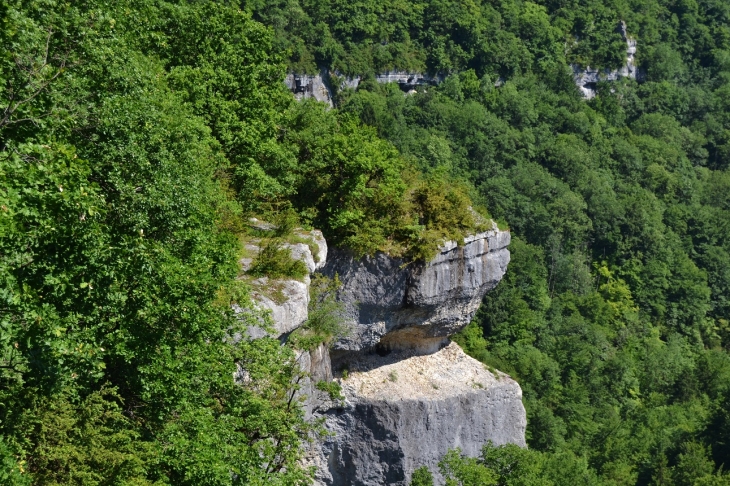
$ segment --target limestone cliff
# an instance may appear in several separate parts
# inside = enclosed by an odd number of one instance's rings
[[[479,306],[483,296],[501,280],[509,261],[509,252],[506,248],[510,241],[510,232],[499,230],[496,225],[489,231],[465,238],[462,246],[452,241],[444,244],[431,262],[409,263],[382,253],[357,259],[347,252],[333,249],[321,273],[330,276],[337,274],[342,282],[338,297],[346,306],[347,317],[352,331],[351,335],[335,343],[334,349],[337,356],[342,351],[358,351],[370,349],[376,346],[391,348],[426,346],[434,351],[449,336],[468,324]]]
[[[484,295],[504,276],[509,260],[510,233],[494,227],[488,231],[465,238],[463,242],[446,242],[430,262],[409,262],[380,253],[359,259],[339,249],[324,250],[317,263],[307,246],[291,247],[292,257],[304,260],[311,272],[318,270],[329,276],[337,275],[342,283],[337,297],[345,306],[345,319],[352,332],[332,345],[297,352],[299,366],[310,375],[301,385],[307,417],[322,420],[329,434],[315,439],[308,449],[307,463],[317,466],[317,485],[407,485],[414,469],[425,464],[437,475],[437,462],[450,448],[459,447],[468,455],[477,455],[484,442],[525,444],[526,419],[519,385],[503,373],[488,371],[483,364],[465,355],[448,337],[470,322]],[[279,300],[262,291],[255,294],[260,306],[270,309],[276,334],[283,338],[307,320],[308,280],[267,282],[278,289]],[[315,386],[316,382],[333,380],[341,384],[344,400],[334,400]],[[319,248],[326,248],[326,242],[317,242]]]
[[[386,356],[362,353],[351,355],[347,360],[348,373],[345,379],[340,371],[338,380],[346,398],[343,404],[330,404],[314,411],[315,417],[324,417],[326,428],[334,434],[326,438],[311,451],[311,462],[318,466],[317,485],[354,485],[358,486],[407,485],[414,470],[422,465],[430,468],[440,483],[437,464],[450,448],[460,447],[465,454],[477,457],[483,444],[490,440],[497,444],[514,443],[525,447],[526,421],[520,386],[505,374],[491,374],[483,364],[466,355],[454,342],[434,353],[422,355],[412,350],[394,351]]]
[[[315,75],[297,74],[288,74],[285,78],[285,84],[297,99],[310,98],[333,105],[333,97],[334,87],[339,90],[347,88],[357,89],[362,79],[362,76],[343,76],[336,73],[331,73],[324,68],[320,73]],[[424,73],[399,71],[390,71],[374,75],[377,83],[397,83],[403,92],[410,92],[417,87],[437,84],[443,80],[443,75],[432,76]]]

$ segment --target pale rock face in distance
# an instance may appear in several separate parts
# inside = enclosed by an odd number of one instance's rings
[[[284,80],[286,86],[294,95],[297,100],[308,98],[313,98],[318,101],[326,103],[331,107],[333,106],[333,84],[341,90],[346,88],[357,89],[362,79],[360,76],[349,77],[330,72],[323,69],[320,73],[313,75],[289,73]],[[444,75],[431,76],[425,73],[398,71],[391,71],[374,75],[377,83],[397,83],[405,93],[414,92],[416,87],[421,86],[435,85],[443,81]]]
[[[591,99],[596,96],[596,86],[599,81],[616,81],[621,78],[640,79],[641,75],[636,64],[637,40],[628,34],[626,23],[622,20],[615,29],[621,34],[627,45],[625,63],[621,68],[613,70],[571,64],[574,81],[584,98]],[[333,84],[338,84],[339,89],[349,88],[356,89],[361,81],[361,76],[348,77],[340,76],[323,69],[319,74],[311,75],[290,73],[285,78],[285,84],[298,100],[306,98],[313,98],[328,105],[333,107]],[[424,73],[396,71],[375,74],[375,80],[379,83],[398,83],[399,87],[407,94],[416,94],[415,88],[420,86],[439,85],[445,78],[444,74],[430,75]],[[503,84],[503,79],[499,78],[494,84],[497,88]]]
[[[573,70],[574,81],[585,99],[593,99],[596,95],[596,86],[599,81],[616,81],[621,78],[637,79],[641,77],[635,62],[635,57],[637,50],[637,40],[629,36],[625,22],[621,21],[616,30],[621,34],[627,45],[625,63],[620,69],[614,70],[592,68],[589,66],[583,67],[576,64],[570,65]]]

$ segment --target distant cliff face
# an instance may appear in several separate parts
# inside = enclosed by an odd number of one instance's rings
[[[307,463],[317,467],[316,485],[407,485],[415,468],[428,465],[440,482],[437,463],[450,448],[460,447],[465,454],[476,456],[485,442],[525,444],[526,419],[519,385],[505,374],[488,371],[483,364],[471,358],[447,338],[470,322],[486,292],[495,287],[505,273],[509,260],[510,233],[494,227],[489,231],[467,237],[461,244],[446,241],[435,258],[428,262],[406,262],[382,253],[355,259],[349,252],[327,247],[319,232],[308,233],[321,250],[317,260],[306,245],[290,245],[292,257],[303,260],[311,272],[320,271],[343,282],[337,297],[346,307],[345,319],[352,333],[336,342],[331,350],[324,345],[297,353],[298,364],[309,376],[299,384],[305,412],[310,419],[322,419],[329,435],[317,438],[309,447]],[[256,280],[260,290],[253,293],[260,306],[270,310],[275,334],[283,339],[307,320],[309,279],[273,281]],[[341,384],[344,400],[334,400],[316,387],[317,382],[334,380]],[[278,299],[266,294],[265,285],[277,287]],[[251,262],[241,260],[244,268]]]
[[[615,81],[621,78],[640,79],[640,74],[635,62],[637,47],[637,41],[628,34],[625,22],[621,21],[616,28],[627,44],[625,65],[616,70],[594,68],[571,63],[574,81],[584,98],[590,99],[595,98],[597,83],[601,81]],[[332,76],[329,71],[323,69],[320,73],[315,75],[291,74],[286,76],[285,83],[297,99],[310,98],[333,105],[333,83],[337,84],[339,89],[350,88],[357,89],[361,80],[361,76]],[[438,75],[432,76],[424,73],[397,71],[380,73],[375,76],[376,81],[380,83],[397,83],[404,92],[410,92],[419,86],[436,85],[444,80],[445,75]],[[503,82],[500,77],[494,86],[500,86]]]
[[[363,77],[359,76],[340,76],[323,69],[319,74],[314,75],[298,74],[288,74],[285,79],[285,84],[297,99],[310,98],[333,105],[333,86],[341,89],[348,88],[357,89]],[[417,87],[437,84],[444,80],[442,75],[433,76],[423,73],[399,71],[393,71],[374,75],[377,83],[397,83],[403,92],[410,92]]]
[[[637,46],[636,40],[628,35],[625,22],[621,21],[617,29],[621,34],[627,44],[626,59],[624,66],[617,70],[599,69],[592,68],[589,66],[583,67],[576,64],[570,65],[573,70],[574,81],[585,98],[590,99],[594,98],[596,94],[596,86],[599,81],[615,81],[621,78],[637,79],[639,76],[638,68],[635,64],[635,58]]]

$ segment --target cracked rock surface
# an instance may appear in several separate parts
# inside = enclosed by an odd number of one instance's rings
[[[483,364],[465,354],[457,344],[451,342],[435,353],[422,355],[412,350],[395,351],[385,356],[362,354],[351,356],[347,378],[338,377],[346,402],[315,410],[315,416],[324,417],[326,428],[335,435],[325,438],[310,451],[310,463],[318,465],[318,476],[315,484],[366,486],[385,485],[408,485],[413,470],[425,464],[434,474],[437,484],[442,483],[437,464],[450,448],[460,447],[465,454],[476,457],[488,439],[497,445],[509,443],[525,446],[526,417],[519,385],[504,373],[488,371]]]
[[[310,443],[305,464],[317,466],[316,485],[335,486],[408,485],[413,471],[424,464],[433,472],[437,485],[444,484],[436,465],[449,449],[459,447],[469,456],[477,456],[485,442],[525,444],[526,421],[520,386],[504,373],[487,370],[483,364],[466,355],[457,344],[450,342],[448,337],[469,323],[486,293],[499,283],[509,263],[510,233],[493,226],[491,230],[464,238],[463,243],[446,242],[432,261],[409,263],[382,253],[358,259],[346,251],[329,249],[318,231],[301,235],[316,241],[317,247],[299,243],[286,244],[294,258],[304,262],[311,274],[317,270],[330,277],[338,276],[342,284],[336,297],[344,304],[346,322],[352,333],[334,343],[332,349],[323,344],[309,350],[297,350],[296,359],[306,375],[299,384],[305,415],[312,420],[321,419],[328,434]],[[301,280],[260,278],[250,281],[257,306],[270,310],[276,335],[281,339],[308,320],[309,276]],[[334,380],[342,385],[343,402],[316,388],[317,382]],[[246,272],[259,249],[254,239],[246,249],[250,257],[240,262]],[[318,249],[318,256],[312,255],[312,248]]]
[[[261,277],[251,281],[253,298],[261,309],[269,310],[275,337],[280,337],[289,333],[296,329],[306,322],[308,315],[310,277],[306,276],[302,280],[292,279],[271,279],[267,277]],[[326,263],[328,250],[326,241],[319,230],[306,231],[299,230],[294,233],[300,237],[307,238],[316,244],[316,255],[308,245],[303,243],[282,243],[280,247],[289,249],[293,259],[302,261],[311,274],[323,267]],[[255,239],[244,246],[248,253],[255,256],[260,251],[259,242]],[[251,256],[240,260],[241,267],[244,272],[249,271],[255,257]],[[249,330],[249,335],[254,338],[261,337],[266,334],[262,329],[255,328]],[[271,229],[267,225],[263,229]]]
[[[358,351],[370,349],[377,345],[393,348],[426,346],[431,351],[448,336],[458,331],[469,323],[478,308],[485,293],[495,287],[505,273],[510,257],[507,247],[510,242],[510,232],[499,230],[495,224],[491,230],[465,238],[463,246],[451,241],[444,244],[435,258],[427,263],[409,263],[382,253],[357,259],[345,251],[332,249],[322,273],[332,278],[337,273],[343,285],[338,292],[338,299],[345,304],[347,320],[352,333],[334,344],[334,351]]]

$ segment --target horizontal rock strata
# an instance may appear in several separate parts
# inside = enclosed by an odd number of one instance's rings
[[[340,89],[351,88],[356,90],[362,80],[361,76],[340,76],[323,69],[319,74],[312,75],[302,74],[288,74],[285,78],[285,84],[297,99],[313,98],[318,101],[328,103],[331,107],[333,103],[333,90],[331,86],[335,85]],[[419,86],[435,85],[444,80],[442,75],[433,76],[423,73],[399,71],[391,71],[374,75],[377,83],[397,83],[401,90],[408,92],[413,90]]]
[[[520,386],[505,374],[489,372],[484,365],[469,357],[447,338],[470,322],[484,295],[500,281],[508,266],[510,234],[494,226],[488,231],[468,237],[461,243],[446,242],[430,262],[409,262],[380,253],[359,259],[342,250],[329,249],[319,232],[301,234],[318,243],[316,257],[309,244],[285,244],[294,258],[303,261],[310,272],[320,271],[343,282],[336,297],[343,303],[350,334],[334,343],[333,350],[325,345],[297,352],[297,362],[306,375],[298,384],[306,418],[322,421],[328,433],[310,443],[306,463],[317,468],[317,485],[342,486],[407,485],[415,468],[425,465],[434,472],[438,485],[443,483],[436,464],[450,448],[460,447],[469,456],[476,456],[485,442],[525,444],[524,434],[526,422]],[[270,310],[275,335],[285,340],[289,333],[307,322],[309,298],[309,276],[300,281],[291,279],[271,280],[264,277],[251,281],[258,307]],[[342,385],[343,401],[316,387],[318,382],[334,380]],[[241,261],[244,271],[250,267],[259,249],[254,238],[247,248],[250,257]],[[246,379],[244,370],[238,379]]]

